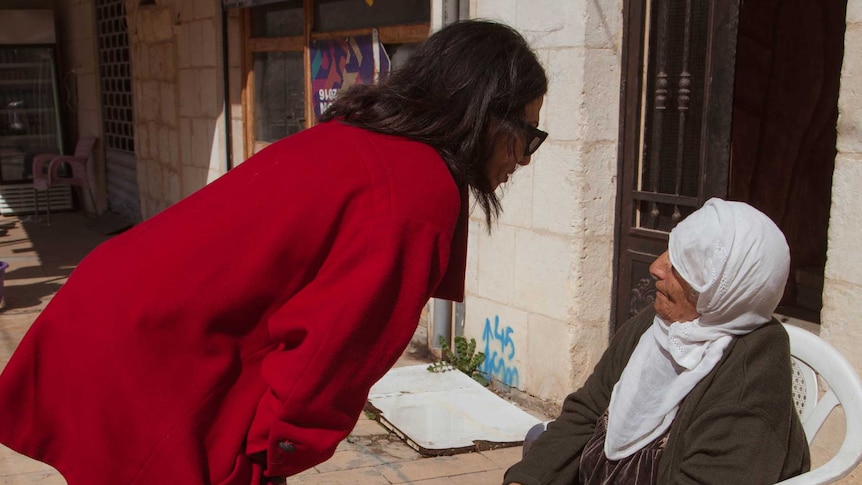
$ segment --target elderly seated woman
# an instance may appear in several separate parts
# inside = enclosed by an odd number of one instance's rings
[[[622,326],[583,387],[566,398],[560,416],[537,438],[523,458],[506,472],[504,484],[519,484],[771,484],[807,471],[810,465],[805,436],[792,401],[790,348],[787,333],[771,315],[781,298],[789,270],[789,251],[783,234],[768,217],[745,203],[712,199],[671,231],[667,250],[649,268],[656,281],[656,299],[652,308],[642,312]]]

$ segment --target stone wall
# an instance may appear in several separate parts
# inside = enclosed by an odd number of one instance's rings
[[[197,190],[225,172],[227,168],[224,96],[221,13],[218,0],[165,0],[153,5],[138,5],[138,1],[126,0],[132,58],[132,73],[135,98],[137,171],[143,220],[150,217]],[[237,13],[229,15],[231,31],[231,84],[239,84],[240,44]],[[240,102],[239,87],[235,86],[230,97],[237,106]],[[241,137],[234,141],[235,153],[242,153]],[[241,118],[241,109],[235,108],[233,117]]]
[[[465,335],[476,339],[480,350],[486,352],[487,368],[503,383],[547,402],[558,403],[585,380],[607,344],[612,272],[620,74],[621,0],[603,0],[581,3],[552,0],[530,1],[471,1],[471,17],[502,20],[520,30],[537,51],[551,82],[541,114],[540,128],[550,132],[548,140],[533,157],[530,166],[518,170],[502,192],[503,215],[488,236],[480,209],[473,213],[471,223],[465,326]]]
[[[862,354],[858,351],[862,343],[862,253],[859,248],[862,234],[862,199],[857,191],[862,183],[862,85],[862,1],[848,0],[847,7],[845,45],[840,88],[837,148],[833,178],[832,201],[828,237],[827,261],[825,269],[821,336],[842,352],[862,376]],[[819,437],[811,451],[814,458],[821,460],[835,449],[844,431],[842,419],[840,415],[833,423],[827,423],[822,433],[830,444],[820,445]],[[862,470],[858,469],[840,483],[862,483]]]

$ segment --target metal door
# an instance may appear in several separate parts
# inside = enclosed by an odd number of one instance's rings
[[[105,151],[107,190],[109,209],[132,222],[139,222],[141,217],[134,148],[134,120],[129,53],[129,42],[124,3],[123,0],[95,0],[103,128],[103,144]]]
[[[625,31],[624,36],[622,106],[620,134],[620,157],[616,249],[611,334],[632,315],[654,300],[655,290],[648,268],[652,261],[666,249],[668,234],[675,225],[712,196],[726,196],[730,151],[730,136],[735,59],[740,0],[628,0],[624,8]]]

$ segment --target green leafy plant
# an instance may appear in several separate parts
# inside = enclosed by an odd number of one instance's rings
[[[444,372],[457,369],[469,376],[484,386],[489,385],[489,380],[478,368],[485,361],[485,354],[482,352],[476,352],[476,340],[471,338],[469,342],[462,336],[455,336],[454,341],[455,350],[451,350],[442,336],[439,340],[442,351],[442,360],[428,366],[428,371],[433,372]]]

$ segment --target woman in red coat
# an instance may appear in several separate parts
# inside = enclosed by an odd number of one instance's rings
[[[501,208],[494,192],[519,165],[525,165],[547,135],[536,128],[547,79],[533,52],[517,32],[497,23],[470,21],[447,26],[423,43],[402,69],[381,84],[354,88],[336,101],[319,125],[275,143],[203,189],[129,231],[99,246],[84,260],[32,326],[0,377],[0,443],[57,468],[70,485],[257,484],[297,473],[328,459],[359,418],[371,386],[393,365],[413,335],[422,307],[431,296],[460,300],[463,296],[469,187],[491,222]]]

